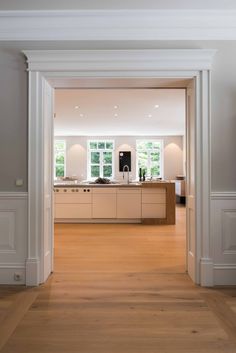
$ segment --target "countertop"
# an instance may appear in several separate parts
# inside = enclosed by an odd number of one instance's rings
[[[132,182],[128,184],[126,183],[117,183],[103,184],[91,183],[79,182],[81,183],[64,182],[54,183],[54,188],[61,188],[65,187],[74,188],[80,187],[79,188],[108,187],[142,187],[146,187],[150,186],[153,187],[157,186],[160,187],[160,185],[173,184],[175,183],[171,181],[146,181],[144,182]]]

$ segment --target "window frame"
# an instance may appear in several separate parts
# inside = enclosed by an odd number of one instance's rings
[[[139,163],[138,152],[142,152],[140,151],[147,152],[148,154],[148,161],[149,167],[148,167],[150,170],[151,166],[150,153],[156,150],[154,149],[138,149],[138,143],[143,142],[158,142],[160,145],[160,175],[158,176],[153,176],[155,178],[164,178],[164,143],[163,139],[156,139],[154,138],[148,139],[144,138],[146,139],[137,139],[136,142],[136,174],[138,179],[139,177]],[[147,174],[146,177],[150,178],[151,176]]]
[[[62,178],[66,176],[66,140],[64,139],[55,139],[54,142],[54,169],[54,180],[57,180],[57,178]],[[59,151],[64,152],[64,164],[59,163],[56,163],[56,152],[61,152]],[[64,176],[57,176],[56,173],[56,167],[59,166],[63,166],[64,168]],[[64,148],[62,149],[56,149],[56,144],[58,143],[62,143],[64,144]]]
[[[91,166],[94,165],[99,165],[100,174],[99,176],[104,178],[103,173],[103,167],[106,165],[112,166],[112,173],[111,177],[105,177],[112,180],[114,179],[115,171],[115,160],[114,156],[115,148],[115,140],[107,139],[90,139],[88,140],[87,141],[87,179],[92,181],[97,179],[97,177],[92,177],[91,174]],[[112,154],[112,163],[106,164],[104,164],[102,156],[104,152],[111,152]],[[99,164],[91,163],[91,152],[99,152],[100,154],[100,162]],[[104,142],[105,144],[105,148],[101,149],[95,148],[97,149],[90,148],[90,142],[95,143]],[[106,143],[110,143],[114,144],[112,149],[107,149],[106,147]]]

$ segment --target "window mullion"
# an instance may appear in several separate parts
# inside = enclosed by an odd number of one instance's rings
[[[104,150],[100,151],[100,174],[102,178],[103,176],[103,151]]]
[[[150,150],[147,150],[148,157],[147,174],[150,174],[151,168],[151,155]]]

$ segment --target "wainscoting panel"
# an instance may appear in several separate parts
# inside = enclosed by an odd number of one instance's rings
[[[230,192],[222,193],[212,193],[211,210],[211,233],[214,250],[214,285],[236,285],[236,192],[228,193]]]
[[[25,283],[25,260],[27,256],[27,193],[19,193],[1,192],[0,195],[0,284],[21,284]]]

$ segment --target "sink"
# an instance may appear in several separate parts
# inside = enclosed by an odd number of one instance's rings
[[[133,181],[134,182],[125,183],[124,181],[123,183],[121,182],[114,183],[117,185],[125,186],[123,185],[128,186],[137,185],[137,186],[141,185],[141,183]]]

